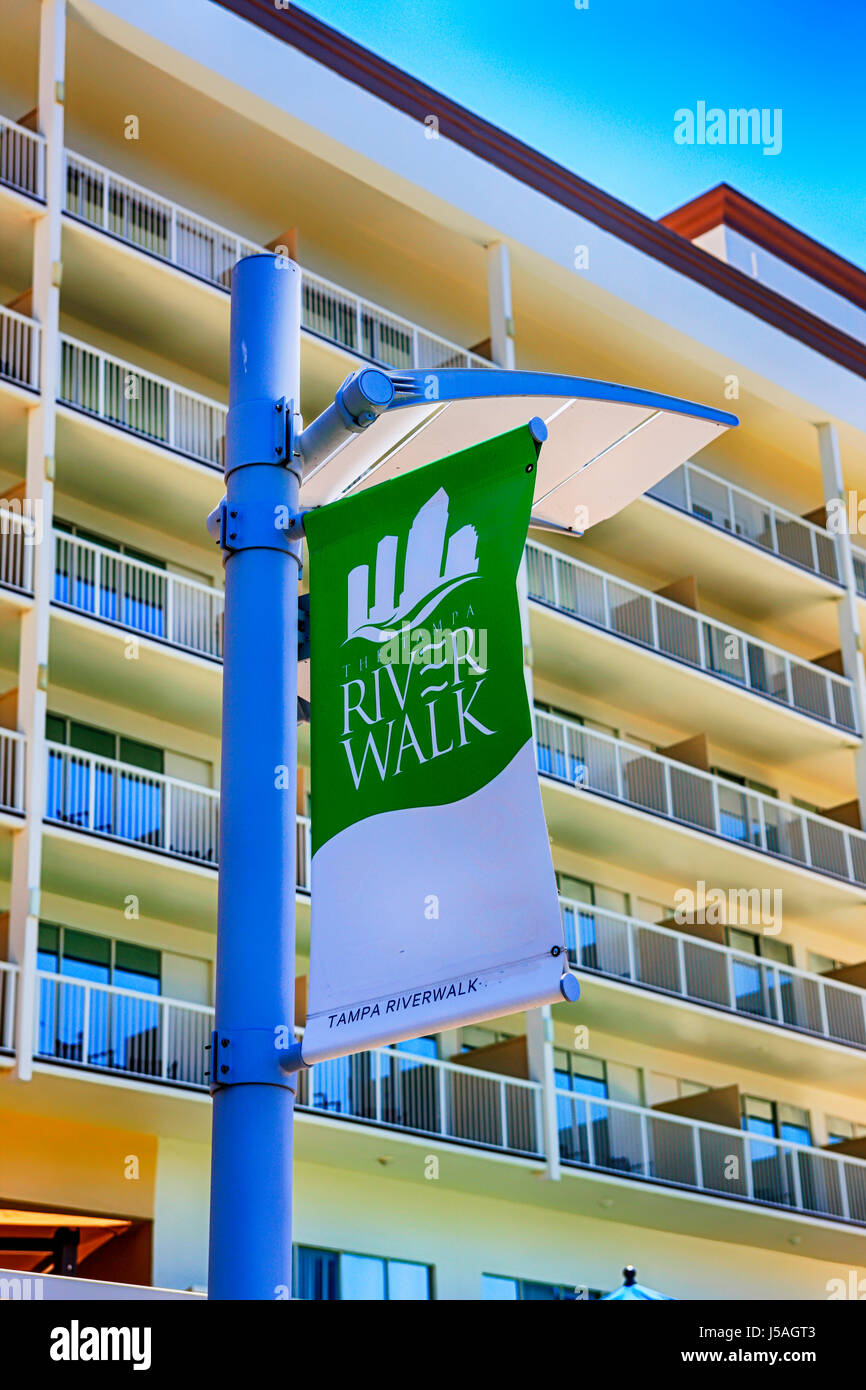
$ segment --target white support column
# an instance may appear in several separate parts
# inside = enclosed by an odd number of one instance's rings
[[[852,681],[855,708],[863,743],[855,752],[854,761],[861,825],[866,829],[866,672],[851,541],[847,525],[843,525],[833,532],[840,577],[845,587],[844,595],[838,606],[840,646],[845,674]],[[828,422],[817,425],[825,504],[840,498],[844,517],[848,517],[847,496],[836,427]]]
[[[540,1008],[526,1011],[528,1065],[530,1079],[541,1084],[542,1116],[542,1132],[541,1139],[546,1162],[546,1177],[557,1182],[561,1177],[553,1050],[554,1029],[551,1008],[547,1005]]]
[[[514,331],[511,291],[510,260],[508,248],[503,242],[495,242],[486,247],[491,350],[493,361],[500,366],[512,370],[515,366]]]
[[[26,818],[22,831],[14,836],[10,912],[10,954],[20,968],[16,1036],[17,1076],[24,1081],[31,1077],[36,1001],[36,971],[42,851],[42,832],[46,787],[45,719],[47,700],[50,602],[53,565],[52,536],[56,401],[59,367],[59,307],[61,268],[61,213],[63,202],[64,101],[66,0],[42,0],[38,84],[38,129],[46,140],[46,211],[34,223],[32,278],[32,313],[41,325],[40,400],[28,416],[25,494],[40,522],[41,543],[35,549],[33,572],[34,603],[22,616],[18,676],[18,726],[27,736],[25,783]]]

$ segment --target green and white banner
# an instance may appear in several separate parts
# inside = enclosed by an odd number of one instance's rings
[[[525,426],[306,515],[311,591],[312,911],[309,1004],[302,1053],[308,1063],[557,1000],[565,961],[563,933],[533,750],[516,582],[529,522],[538,448]]]

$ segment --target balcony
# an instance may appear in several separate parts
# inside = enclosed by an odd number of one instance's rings
[[[549,547],[530,542],[527,547],[528,595],[533,600],[601,630],[813,720],[817,720],[847,733],[858,733],[851,682],[815,664],[791,656],[787,652],[686,607],[632,585]],[[661,710],[670,710],[672,691],[669,677],[660,693]],[[773,714],[764,733],[769,734],[779,718]],[[803,736],[799,728],[794,735],[795,748]]]
[[[26,751],[25,735],[0,727],[0,812],[19,815],[24,813],[24,771]]]
[[[96,229],[223,292],[230,289],[231,267],[240,256],[261,253],[264,248],[77,154],[66,151],[66,214],[77,222]],[[490,367],[487,360],[305,269],[302,273],[302,327],[310,333],[349,352],[392,368]]]
[[[218,791],[60,745],[49,742],[47,795],[45,821],[211,868],[217,867],[219,836],[219,795]],[[309,892],[310,826],[307,817],[297,817],[298,889]]]
[[[674,1188],[856,1225],[866,1225],[866,1161],[622,1103],[557,1090],[555,1097],[559,1154],[568,1171],[580,1168],[657,1187]],[[386,1047],[319,1064],[299,1072],[298,1106],[303,1111],[363,1129],[396,1132],[542,1162],[542,1085]],[[34,1043],[37,1061],[201,1093],[206,1087],[204,1048],[213,1024],[212,1008],[39,971]],[[645,1206],[641,1223],[652,1224],[650,1209]],[[326,1140],[333,1161],[333,1138]]]
[[[39,539],[34,524],[27,516],[0,505],[0,586],[22,596],[29,597],[33,592],[33,563],[34,547]]]
[[[0,1054],[11,1054],[14,1049],[14,1026],[16,991],[18,967],[10,962],[0,961]]]
[[[562,898],[560,902],[570,964],[579,971],[587,971],[712,1008],[859,1049],[866,1049],[866,993],[861,989],[767,960],[680,932]]]
[[[223,441],[227,408],[220,403],[181,388],[171,382],[61,334],[61,367],[58,400],[63,404],[123,431],[221,471],[223,467]]]
[[[78,979],[38,970],[38,1005],[34,1033],[34,1054],[39,1059],[189,1088],[207,1089],[205,1051],[213,1025],[213,1008]]]
[[[0,185],[43,202],[45,195],[45,142],[43,137],[0,115]]]
[[[246,240],[73,152],[65,151],[65,213],[219,288],[229,290],[232,265],[241,257],[259,253],[263,248]]]
[[[826,530],[687,461],[649,490],[648,495],[760,549],[836,584],[841,583],[833,538]]]
[[[32,319],[14,310],[0,305],[0,379],[28,391],[39,392],[39,352],[40,332],[39,325]]]
[[[753,856],[754,886],[785,887],[788,910],[830,915],[848,935],[854,931],[848,898],[845,907],[830,889],[830,881],[857,889],[860,902],[866,885],[866,834],[830,819],[816,815],[649,750],[585,728],[563,717],[535,710],[537,761],[543,784],[572,789],[570,797],[548,807],[548,825],[555,839],[580,845],[582,853],[629,854],[652,874],[668,873],[675,883],[699,878],[718,883],[743,883],[743,865],[730,859],[728,848]],[[704,841],[690,858],[682,840],[668,833],[653,834],[651,821],[645,821],[646,834],[636,835],[634,825],[612,825],[600,808],[612,803],[697,835]],[[591,792],[592,812],[581,813],[582,792]],[[823,880],[823,884],[803,882],[802,870]],[[795,867],[799,876],[780,872]]]
[[[224,592],[68,534],[55,531],[54,604],[217,662],[222,660]],[[0,583],[7,557],[0,551]]]
[[[866,1161],[836,1155],[828,1151],[693,1120],[627,1104],[556,1091],[560,1153],[564,1163],[659,1185],[671,1186],[746,1203],[770,1206],[846,1223],[866,1224]]]

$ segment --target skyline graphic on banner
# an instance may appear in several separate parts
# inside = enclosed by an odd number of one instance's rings
[[[349,572],[347,583],[347,641],[356,636],[378,643],[390,639],[401,628],[411,629],[422,622],[440,600],[462,584],[478,576],[477,531],[471,523],[461,527],[446,541],[450,501],[444,488],[439,488],[418,511],[409,529],[403,571],[403,584],[399,599],[395,599],[397,579],[396,566],[399,537],[386,534],[377,544],[373,581],[373,603],[369,602],[370,579],[369,564],[358,565]]]

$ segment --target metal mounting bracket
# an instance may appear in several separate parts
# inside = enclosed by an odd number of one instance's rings
[[[297,621],[298,643],[298,662],[310,659],[310,597],[309,593],[298,595],[298,616]]]
[[[281,1047],[281,1040],[286,1034],[283,1026],[275,1028],[237,1029],[217,1029],[212,1032],[210,1045],[211,1061],[209,1090],[211,1094],[221,1087],[240,1084],[264,1084],[278,1086],[296,1092],[294,1075],[303,1065],[299,1044],[294,1041]]]

